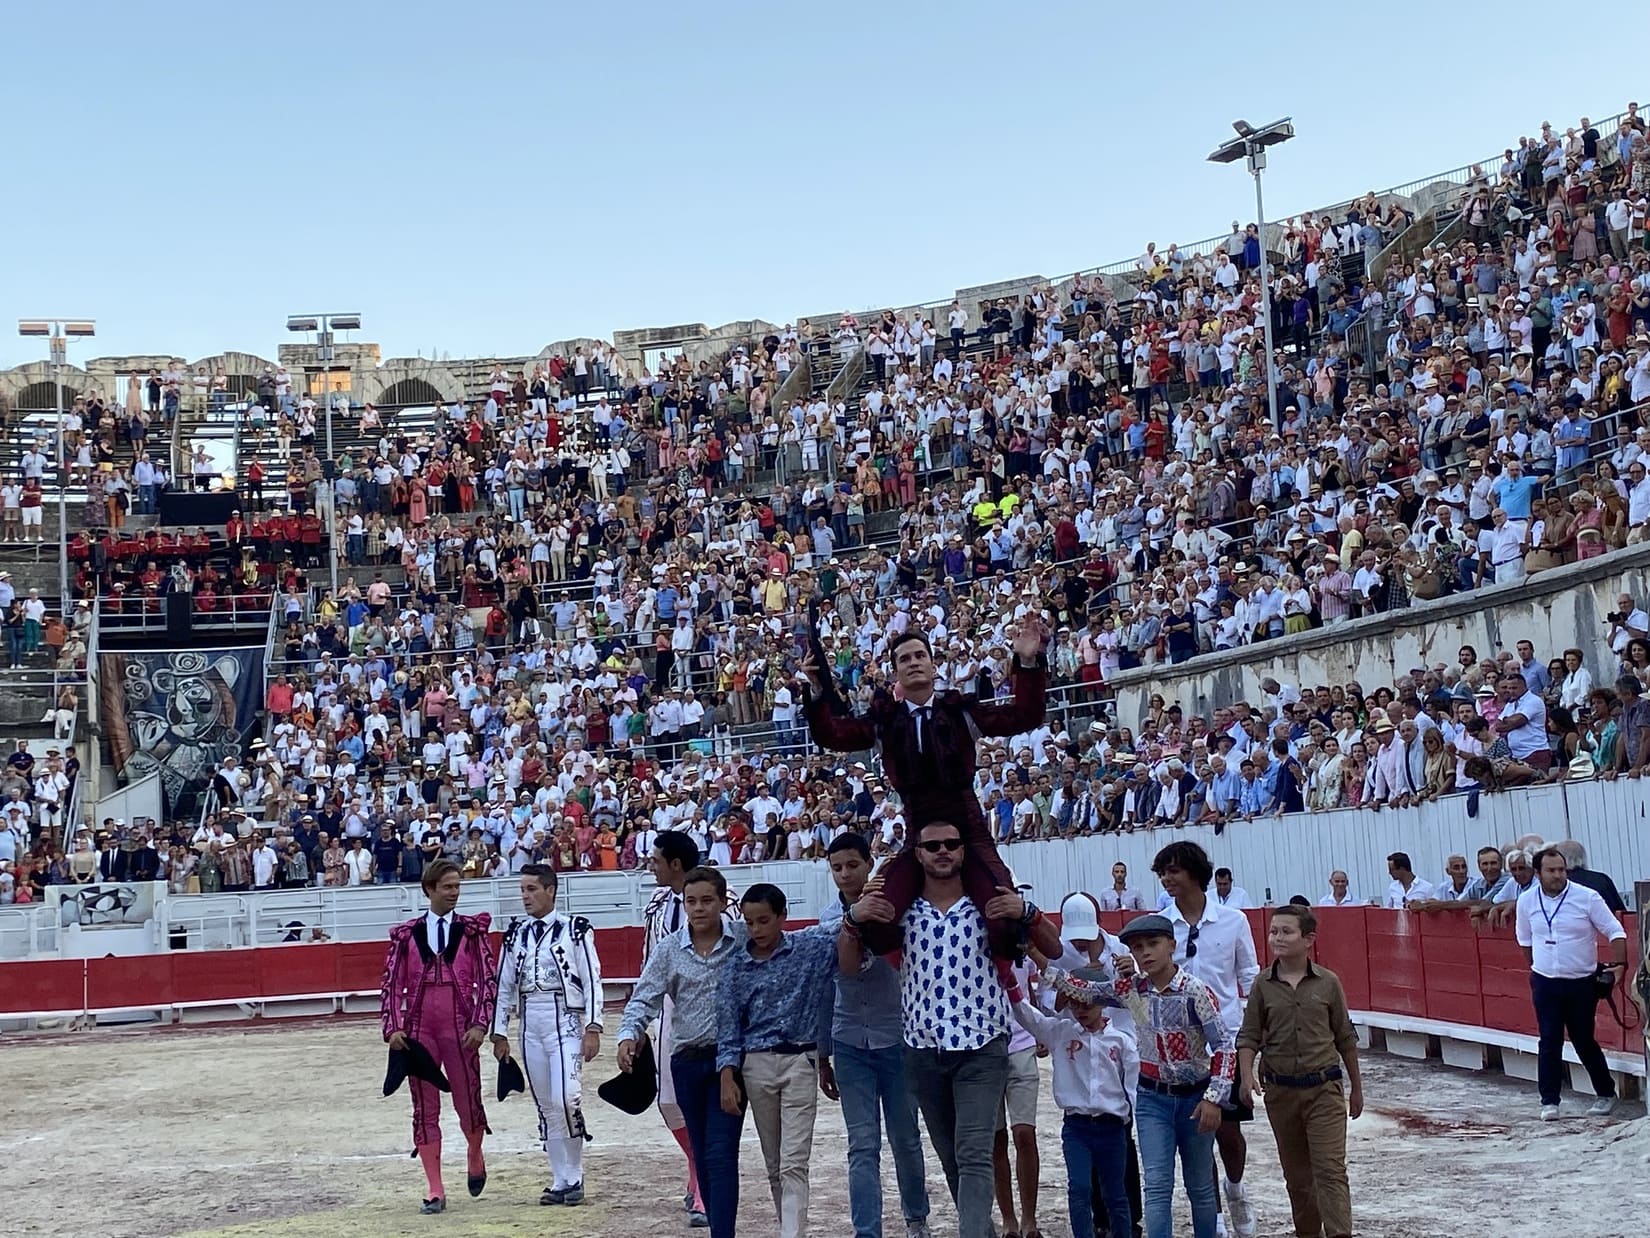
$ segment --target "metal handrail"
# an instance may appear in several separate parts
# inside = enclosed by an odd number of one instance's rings
[[[216,595],[218,609],[210,612],[193,610],[191,621],[193,628],[211,631],[233,631],[246,627],[252,617],[264,618],[267,599],[260,590],[256,593],[228,592]],[[140,606],[107,615],[107,622],[111,632],[128,633],[157,633],[166,631],[167,617],[158,597],[141,596],[128,599],[128,603],[144,603]],[[148,605],[150,601],[157,604],[153,609]]]

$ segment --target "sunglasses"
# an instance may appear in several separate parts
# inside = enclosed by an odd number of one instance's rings
[[[1197,943],[1201,926],[1192,923],[1189,927],[1184,956],[1186,961],[1196,957],[1198,947]]]
[[[960,850],[963,846],[962,840],[958,837],[933,840],[924,840],[919,843],[920,847],[931,854],[937,854],[943,851],[953,851]]]

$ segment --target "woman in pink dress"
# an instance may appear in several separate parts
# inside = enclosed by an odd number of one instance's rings
[[[392,929],[381,994],[382,1036],[392,1050],[405,1050],[408,1040],[416,1041],[439,1065],[451,1085],[451,1098],[467,1143],[467,1186],[471,1197],[480,1195],[487,1178],[481,1142],[488,1129],[482,1100],[478,1050],[493,1022],[497,993],[497,962],[489,940],[490,916],[456,914],[462,884],[458,865],[440,858],[426,866],[421,883],[429,902],[429,911]],[[432,1084],[408,1075],[413,1107],[413,1142],[427,1178],[429,1197],[422,1202],[421,1213],[444,1212],[446,1199],[441,1173],[440,1091]]]
[[[426,523],[428,516],[428,499],[426,485],[416,477],[408,492],[408,514],[411,524],[415,527],[421,527]]]

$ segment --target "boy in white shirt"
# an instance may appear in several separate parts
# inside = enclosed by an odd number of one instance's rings
[[[1134,1034],[1108,1021],[1105,1007],[1098,1001],[1071,1000],[1063,1013],[1047,1015],[1030,1003],[1017,986],[1010,994],[1016,1019],[1049,1052],[1053,1073],[1053,1097],[1065,1114],[1061,1138],[1068,1178],[1068,1211],[1073,1234],[1095,1234],[1093,1195],[1096,1181],[1105,1204],[1110,1238],[1130,1238],[1133,1223],[1126,1185],[1128,1134],[1133,1118],[1140,1065]],[[1091,977],[1080,971],[1078,977],[1100,979],[1098,970]]]

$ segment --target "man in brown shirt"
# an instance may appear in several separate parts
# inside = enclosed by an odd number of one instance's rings
[[[1310,962],[1318,923],[1310,908],[1290,904],[1273,910],[1268,940],[1276,961],[1255,980],[1237,1041],[1241,1099],[1251,1105],[1253,1095],[1266,1091],[1266,1114],[1273,1129],[1289,1195],[1296,1234],[1342,1238],[1353,1233],[1345,1153],[1347,1120],[1362,1113],[1363,1101],[1356,1038],[1338,976]],[[1343,1077],[1351,1091],[1343,1100]]]

